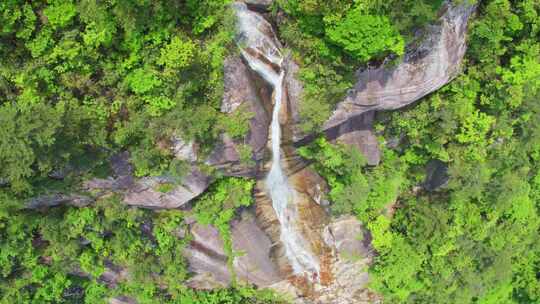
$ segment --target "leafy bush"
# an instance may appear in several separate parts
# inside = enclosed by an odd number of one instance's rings
[[[230,227],[230,221],[234,218],[236,209],[249,206],[253,203],[252,191],[255,184],[254,180],[250,180],[239,178],[224,178],[214,183],[209,191],[199,198],[196,202],[193,211],[199,223],[208,225],[212,225],[217,228],[224,243],[224,249],[228,256],[228,263],[232,273],[232,268],[235,255],[233,251]]]
[[[389,205],[394,203],[405,181],[401,173],[405,168],[391,151],[386,150],[383,165],[372,169],[365,168],[366,160],[355,147],[335,145],[328,143],[324,138],[320,138],[308,146],[302,147],[298,150],[300,155],[305,158],[314,161],[314,166],[318,173],[325,178],[330,187],[329,198],[332,202],[331,209],[334,215],[355,213],[362,222],[368,223],[384,212]]]
[[[393,53],[399,55],[403,55],[404,51],[404,41],[398,31],[393,27],[388,18],[381,16],[364,14],[358,9],[354,9],[347,13],[347,15],[334,26],[327,28],[326,34],[330,41],[340,46],[347,52],[355,58],[364,62],[374,58],[379,58],[389,53]]]

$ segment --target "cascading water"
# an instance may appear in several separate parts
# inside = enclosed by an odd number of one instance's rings
[[[286,255],[292,267],[294,274],[305,275],[309,278],[319,278],[320,266],[318,258],[312,253],[310,244],[303,236],[299,230],[298,219],[298,209],[295,203],[295,191],[290,186],[286,175],[283,170],[281,159],[281,127],[279,121],[279,115],[282,105],[284,72],[282,67],[283,57],[280,51],[272,29],[266,20],[256,13],[249,11],[245,5],[237,2],[234,6],[238,21],[238,42],[243,56],[248,63],[251,69],[257,73],[273,87],[273,110],[271,126],[271,132],[272,164],[266,180],[266,186],[279,222],[281,231],[280,238],[285,250]]]
[[[272,118],[271,129],[272,155],[273,159],[271,168],[266,180],[266,184],[272,200],[273,206],[281,225],[281,240],[285,248],[285,251],[295,274],[303,274],[307,273],[320,275],[319,263],[309,249],[309,245],[299,232],[295,221],[298,219],[298,211],[294,202],[294,191],[289,186],[286,175],[284,174],[281,163],[281,132],[279,120],[279,113],[281,108],[283,77],[284,73],[281,72],[278,83],[274,88],[274,106]]]

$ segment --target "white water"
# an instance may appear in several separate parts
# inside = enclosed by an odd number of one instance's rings
[[[248,10],[245,4],[237,3],[233,7],[235,8],[238,21],[238,42],[243,56],[249,64],[250,68],[268,82],[274,88],[273,97],[274,105],[271,126],[272,165],[266,180],[266,186],[271,198],[273,206],[280,224],[281,231],[280,238],[283,244],[286,256],[291,264],[294,273],[298,275],[305,275],[309,278],[319,278],[320,267],[317,257],[312,254],[311,247],[298,229],[298,209],[295,203],[295,191],[290,187],[287,177],[283,171],[281,159],[281,129],[279,121],[279,114],[282,106],[284,73],[282,67],[283,57],[280,51],[272,29],[269,23],[258,14]],[[275,67],[279,67],[280,73],[276,72]],[[250,53],[245,49],[250,48]],[[265,63],[261,58],[265,59]]]
[[[297,229],[296,221],[298,218],[298,212],[297,207],[294,203],[294,191],[290,187],[281,165],[281,153],[280,149],[281,137],[281,132],[279,120],[279,113],[281,108],[282,94],[283,71],[279,77],[279,81],[274,91],[274,106],[272,118],[271,129],[272,152],[273,160],[271,168],[266,180],[266,184],[271,197],[273,206],[281,225],[281,240],[284,246],[286,255],[287,256],[295,274],[308,274],[309,279],[314,273],[318,279],[320,270],[318,260],[311,252],[309,243],[304,239]]]

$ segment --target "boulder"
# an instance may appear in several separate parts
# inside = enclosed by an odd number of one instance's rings
[[[439,24],[429,27],[425,38],[418,47],[410,47],[399,64],[395,65],[384,65],[379,67],[366,69],[357,73],[357,82],[344,101],[338,104],[337,108],[324,126],[325,130],[336,128],[350,119],[368,111],[395,110],[410,104],[438,89],[457,76],[460,71],[460,65],[466,49],[466,33],[468,20],[476,7],[466,3],[457,5],[445,4],[445,11],[440,20]]]
[[[339,255],[346,258],[358,258],[373,257],[373,250],[371,247],[371,236],[369,233],[355,217],[351,216],[342,216],[328,225],[323,232],[324,240],[330,247],[334,248]]]
[[[138,302],[134,299],[124,296],[116,296],[118,297],[111,298],[108,300],[109,304],[137,304]]]
[[[434,159],[429,161],[426,166],[426,177],[422,187],[428,191],[434,191],[438,190],[447,186],[450,178],[448,174],[448,165],[442,161]]]

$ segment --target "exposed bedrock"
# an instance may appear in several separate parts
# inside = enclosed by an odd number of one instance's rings
[[[463,4],[457,6],[445,4],[444,13],[440,19],[439,24],[431,26],[426,30],[425,38],[418,47],[410,46],[402,61],[396,65],[384,65],[380,67],[359,71],[357,75],[358,80],[355,86],[350,92],[344,101],[340,103],[324,126],[325,130],[337,127],[350,119],[369,111],[394,110],[410,104],[441,87],[457,76],[460,71],[460,64],[466,51],[466,38],[467,24],[470,16],[475,11],[475,6]]]
[[[350,304],[381,303],[380,298],[366,287],[369,281],[367,269],[374,256],[374,252],[370,245],[371,237],[358,220],[351,216],[345,216],[334,220],[323,228],[323,237],[325,242],[333,251],[330,270],[334,278],[329,284],[307,284],[303,286],[294,285],[289,281],[281,281],[272,285],[271,288],[291,296],[294,303],[313,304]]]
[[[246,65],[239,56],[233,56],[226,59],[224,65],[224,94],[221,107],[221,111],[230,115],[234,115],[237,111],[250,112],[252,116],[249,122],[249,130],[245,138],[241,139],[233,140],[226,134],[222,134],[220,140],[215,146],[214,150],[209,157],[206,163],[223,171],[225,175],[234,176],[255,176],[263,160],[268,136],[268,127],[270,123],[270,118],[269,109],[263,105],[270,103],[263,99],[270,94],[268,89],[262,81],[248,69]],[[251,148],[251,157],[252,163],[247,165],[242,163],[240,157],[240,150],[243,146]]]
[[[236,40],[244,60],[252,71],[272,89],[270,96],[263,99],[272,101],[266,105],[272,107],[271,135],[267,139],[268,151],[272,151],[272,158],[266,160],[256,188],[256,196],[257,214],[262,226],[276,245],[272,253],[282,275],[306,277],[317,280],[321,279],[322,269],[322,260],[327,251],[320,235],[320,231],[327,218],[323,209],[308,194],[308,188],[315,186],[306,178],[314,176],[320,179],[316,174],[303,166],[297,170],[294,164],[301,160],[295,154],[295,149],[291,149],[286,143],[291,142],[288,127],[290,123],[290,111],[284,81],[287,70],[283,64],[284,60],[280,45],[270,23],[259,14],[249,9],[244,3],[236,2],[233,6],[237,19],[237,33]]]
[[[184,207],[195,198],[204,192],[208,187],[211,181],[210,177],[208,176],[199,169],[196,162],[197,156],[197,148],[195,144],[185,142],[177,137],[174,145],[171,147],[177,158],[186,161],[187,165],[187,169],[179,184],[168,176],[156,177],[145,177],[137,180],[133,175],[133,169],[129,162],[129,154],[125,152],[117,155],[111,158],[111,165],[113,169],[113,175],[106,179],[101,179],[97,178],[84,182],[83,186],[83,190],[93,193],[96,198],[112,192],[120,193],[124,196],[122,202],[128,205],[133,206],[152,209],[170,209]],[[172,189],[165,191],[160,189],[165,184],[174,185]]]
[[[232,270],[234,271],[237,280],[254,284],[260,287],[266,287],[282,280],[271,257],[272,242],[257,224],[253,216],[247,212],[243,212],[241,219],[233,221],[231,225],[231,230],[233,250],[242,254],[234,258]],[[223,248],[223,242],[216,228],[195,223],[191,228],[193,239],[184,252],[189,262],[189,269],[197,274],[187,283],[192,287],[200,289],[209,289],[219,286],[228,286],[232,280],[231,272],[227,264],[227,256]]]

